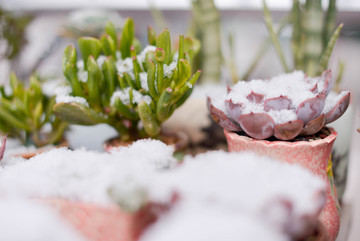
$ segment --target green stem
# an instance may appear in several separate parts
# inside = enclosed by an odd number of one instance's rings
[[[272,42],[279,57],[285,72],[289,72],[289,69],[282,51],[279,40],[273,28],[273,24],[271,15],[269,10],[266,4],[266,2],[267,1],[263,0],[263,10],[265,22],[266,25]]]

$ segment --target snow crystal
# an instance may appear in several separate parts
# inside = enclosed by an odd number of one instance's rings
[[[130,87],[127,87],[126,89],[120,90],[114,92],[111,98],[111,105],[114,105],[117,98],[120,98],[121,102],[126,105],[130,105],[130,97],[129,95]],[[148,104],[152,103],[151,102],[151,97],[147,95],[143,95],[139,92],[135,90],[132,90],[133,96],[133,104],[137,104],[141,102],[141,101],[145,101]]]
[[[86,83],[88,79],[88,72],[84,70],[80,70],[80,68],[77,73],[77,76],[79,80],[80,81],[84,83]]]
[[[59,95],[57,96],[56,97],[56,103],[78,103],[83,105],[89,107],[89,105],[85,98],[76,96],[76,97],[68,95]]]
[[[190,88],[192,88],[194,86],[188,82],[187,82],[184,84]]]
[[[146,54],[151,51],[155,52],[156,48],[156,46],[149,45],[147,46],[142,50],[140,54],[137,55],[137,60],[138,58],[139,63],[144,63],[146,59]]]
[[[336,93],[338,92],[331,91],[328,95],[325,101],[325,105],[323,110],[322,113],[326,114],[330,112],[342,98],[348,94],[349,94],[349,91],[343,91],[340,93]]]
[[[50,151],[40,154],[28,160],[24,160],[8,166],[4,165],[0,170],[0,192],[9,196],[14,195],[19,195],[43,198],[66,198],[66,199],[97,203],[101,205],[106,205],[113,202],[108,194],[109,187],[116,185],[114,184],[128,186],[128,180],[135,180],[140,186],[148,183],[150,178],[161,170],[171,168],[175,166],[177,162],[173,155],[173,148],[157,140],[141,140],[128,147],[124,147],[112,153],[101,153],[82,150],[78,150],[72,151],[65,148],[54,149]]]
[[[171,78],[173,74],[174,69],[177,67],[177,61],[174,61],[172,62],[168,65],[164,64],[163,67],[164,73],[164,77]]]
[[[147,79],[147,74],[146,72],[142,72],[141,71],[140,76],[141,87],[147,91],[149,91],[149,89]]]
[[[250,153],[228,153],[222,151],[210,152],[193,157],[186,157],[183,165],[176,169],[166,177],[160,177],[165,179],[160,179],[157,188],[152,190],[153,200],[165,201],[172,190],[176,190],[185,198],[193,200],[209,200],[209,198],[215,202],[224,204],[224,207],[233,207],[238,210],[257,212],[271,201],[277,198],[283,198],[287,199],[293,203],[294,213],[308,212],[312,212],[319,208],[318,203],[314,203],[313,195],[320,190],[324,190],[325,186],[324,182],[319,178],[314,176],[309,172],[301,167],[284,163],[265,157],[260,157]],[[253,190],[262,190],[255,192]]]
[[[294,121],[298,118],[297,117],[296,113],[292,110],[291,110],[284,109],[279,111],[277,110],[271,110],[268,112],[266,113],[269,114],[271,116],[274,121],[276,125],[285,123],[290,121]]]
[[[97,59],[98,60],[96,60],[99,67],[102,68],[102,66],[106,59],[108,57],[104,55],[100,55]]]
[[[250,216],[240,215],[227,211],[220,210],[212,207],[211,205],[207,205],[195,203],[182,203],[171,211],[168,215],[161,218],[144,233],[139,241],[184,241],[217,241],[221,240],[232,241],[244,240],[249,241],[257,241],[261,240],[274,241],[285,241],[289,240],[287,236],[266,225],[261,221]]]
[[[42,90],[45,95],[49,97],[51,97],[55,95],[69,95],[72,91],[71,87],[65,84],[65,81],[62,79],[56,79],[54,80],[49,80],[43,83],[42,86]]]
[[[123,73],[126,72],[133,77],[131,78],[134,79],[133,72],[133,63],[132,58],[129,58],[129,57],[122,60],[123,59],[118,59],[118,61],[116,63],[117,70],[119,75],[122,76],[123,76]]]
[[[0,201],[0,225],[1,229],[0,236],[0,240],[7,241],[50,241],[48,240],[57,241],[85,241],[76,231],[51,209],[43,205],[23,199],[6,199],[2,198]]]

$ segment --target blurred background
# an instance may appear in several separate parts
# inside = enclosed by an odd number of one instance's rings
[[[211,3],[202,7],[209,10],[211,14],[196,7],[199,1],[183,0],[172,1],[164,0],[50,0],[0,0],[1,21],[0,58],[0,84],[8,83],[10,74],[13,70],[20,79],[26,81],[34,70],[48,78],[62,78],[61,60],[64,49],[70,43],[76,44],[78,36],[87,35],[100,35],[106,22],[110,20],[119,28],[127,17],[133,18],[136,26],[136,36],[144,45],[147,39],[147,27],[151,24],[158,32],[167,26],[174,37],[182,33],[206,39],[202,44],[202,54],[213,51],[218,57],[211,58],[213,62],[204,64],[205,59],[200,59],[199,63],[204,72],[200,83],[213,82],[230,84],[238,79],[266,78],[285,72],[272,45],[261,50],[269,35],[264,22],[262,0],[226,0],[204,1]],[[338,240],[356,241],[360,239],[360,219],[360,184],[358,172],[360,168],[360,134],[354,131],[360,127],[359,116],[360,88],[360,0],[337,0],[337,8],[336,25],[343,23],[344,25],[329,64],[335,76],[340,72],[340,63],[344,63],[342,79],[339,88],[352,91],[352,109],[349,124],[341,124],[340,128],[349,129],[348,133],[341,141],[349,161],[348,182],[343,201],[343,225]],[[276,28],[280,27],[281,21],[291,8],[292,0],[267,0]],[[283,29],[279,39],[287,61],[291,61],[291,27]],[[207,16],[211,27],[207,29],[201,24]],[[262,53],[256,64],[252,66],[260,51]],[[327,1],[323,1],[323,7],[327,8]]]

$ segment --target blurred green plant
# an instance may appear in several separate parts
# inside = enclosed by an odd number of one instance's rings
[[[148,46],[141,51],[141,46],[135,36],[135,27],[132,19],[128,18],[125,23],[120,37],[116,32],[112,23],[108,23],[105,29],[105,34],[99,39],[91,37],[80,37],[78,42],[82,57],[81,61],[77,62],[77,51],[73,45],[69,45],[65,50],[63,58],[63,72],[72,89],[72,95],[63,101],[56,104],[54,108],[56,115],[72,124],[92,125],[106,123],[118,131],[121,141],[129,141],[147,137],[158,138],[161,131],[161,124],[171,116],[175,109],[182,105],[192,92],[192,88],[199,77],[201,71],[197,71],[194,75],[191,75],[191,61],[198,52],[200,47],[197,41],[180,35],[178,52],[172,51],[170,33],[168,29],[163,30],[158,36],[153,28],[148,28]]]
[[[40,147],[51,144],[56,144],[63,140],[64,131],[67,127],[66,123],[55,117],[53,110],[53,107],[55,103],[55,96],[48,96],[43,93],[41,79],[36,75],[32,75],[30,79],[29,87],[25,88],[23,84],[19,81],[13,72],[10,76],[10,86],[0,86],[0,128],[1,132],[19,140],[26,146],[33,145],[37,147]]]
[[[32,17],[29,15],[15,15],[14,13],[5,10],[0,7],[0,39],[5,40],[6,44],[6,48],[3,54],[1,52],[2,58],[6,58],[11,60],[15,58],[20,52],[22,47],[25,45],[26,41],[25,31],[28,24],[32,21]]]
[[[263,8],[265,23],[269,33],[269,40],[265,41],[259,50],[249,68],[242,79],[246,80],[268,48],[270,41],[273,45],[280,60],[285,72],[289,72],[293,70],[301,70],[311,77],[317,76],[327,69],[332,52],[341,30],[344,24],[341,24],[335,28],[336,20],[336,0],[329,0],[328,8],[324,17],[321,0],[306,0],[304,4],[297,0],[293,0],[293,4],[291,12],[281,21],[277,30],[275,30],[273,21],[265,0],[263,0]],[[290,25],[292,28],[291,47],[293,59],[292,68],[289,63],[285,58],[280,44],[279,37],[285,27]],[[341,63],[338,78],[340,80],[344,65]]]
[[[197,33],[200,40],[202,46],[198,60],[197,64],[203,71],[200,82],[206,82],[215,83],[220,82],[221,78],[221,67],[223,63],[223,59],[221,51],[221,41],[220,18],[220,14],[213,0],[196,0],[192,2],[192,10],[194,21],[193,30],[193,35],[194,37]]]

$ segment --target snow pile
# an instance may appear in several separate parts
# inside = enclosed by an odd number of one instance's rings
[[[56,103],[78,103],[83,105],[89,107],[89,105],[85,98],[77,96],[76,97],[68,95],[59,95],[57,96],[56,97]]]
[[[173,156],[173,148],[155,140],[140,140],[129,147],[125,147],[110,153],[101,153],[79,150],[56,149],[34,157],[28,160],[18,159],[11,161],[4,160],[0,169],[0,194],[10,197],[19,195],[40,198],[63,198],[107,205],[115,201],[125,210],[135,212],[148,202],[161,203],[170,203],[176,193],[180,199],[173,204],[169,212],[160,217],[159,221],[148,230],[141,241],[184,240],[193,241],[238,240],[240,236],[245,240],[288,240],[293,236],[300,235],[308,229],[308,222],[316,219],[325,201],[325,184],[320,178],[312,176],[309,172],[298,166],[279,162],[265,157],[259,157],[251,153],[241,153],[211,152],[192,157],[187,157],[180,166]]]
[[[0,194],[11,196],[17,196],[19,195],[40,198],[65,198],[71,200],[77,200],[96,203],[102,205],[106,205],[113,202],[108,194],[108,189],[115,184],[126,185],[132,180],[136,180],[138,184],[147,183],[158,170],[171,168],[176,164],[176,160],[172,157],[173,148],[159,141],[151,140],[143,140],[135,143],[131,146],[127,148],[125,147],[110,154],[79,150],[72,151],[65,148],[55,149],[50,151],[36,156],[28,160],[18,158],[12,161],[7,161],[6,158],[1,162],[2,168],[0,168]]]
[[[119,90],[114,92],[111,98],[111,105],[115,105],[115,102],[118,97],[122,103],[126,105],[134,104],[136,103],[137,104],[141,102],[141,101],[145,101],[148,104],[150,104],[152,99],[151,98],[151,97],[147,95],[143,95],[139,92],[129,87],[126,88],[122,90]],[[130,99],[130,90],[132,93],[132,99]]]
[[[285,240],[286,235],[300,235],[307,231],[309,219],[305,217],[316,217],[325,203],[325,184],[320,178],[315,177],[306,170],[298,166],[279,162],[265,157],[259,157],[251,153],[227,153],[219,151],[202,154],[194,158],[188,156],[180,167],[157,177],[148,187],[148,192],[149,199],[159,203],[169,202],[174,193],[180,196],[179,207],[174,208],[165,219],[154,226],[148,233],[149,237],[145,236],[144,240],[208,240],[218,240],[221,234],[236,238],[239,233],[249,234],[249,237],[241,235],[245,240]],[[256,239],[251,239],[255,227],[258,231]],[[249,229],[244,219],[256,226]],[[192,231],[199,227],[198,236],[194,236]],[[267,237],[273,230],[277,232],[275,236]],[[228,219],[228,225],[221,225],[224,221]],[[210,220],[211,215],[215,220]],[[237,224],[234,220],[238,220]]]
[[[5,241],[65,241],[85,241],[82,237],[73,230],[73,228],[64,221],[49,208],[36,203],[21,199],[0,199],[0,240]]]

